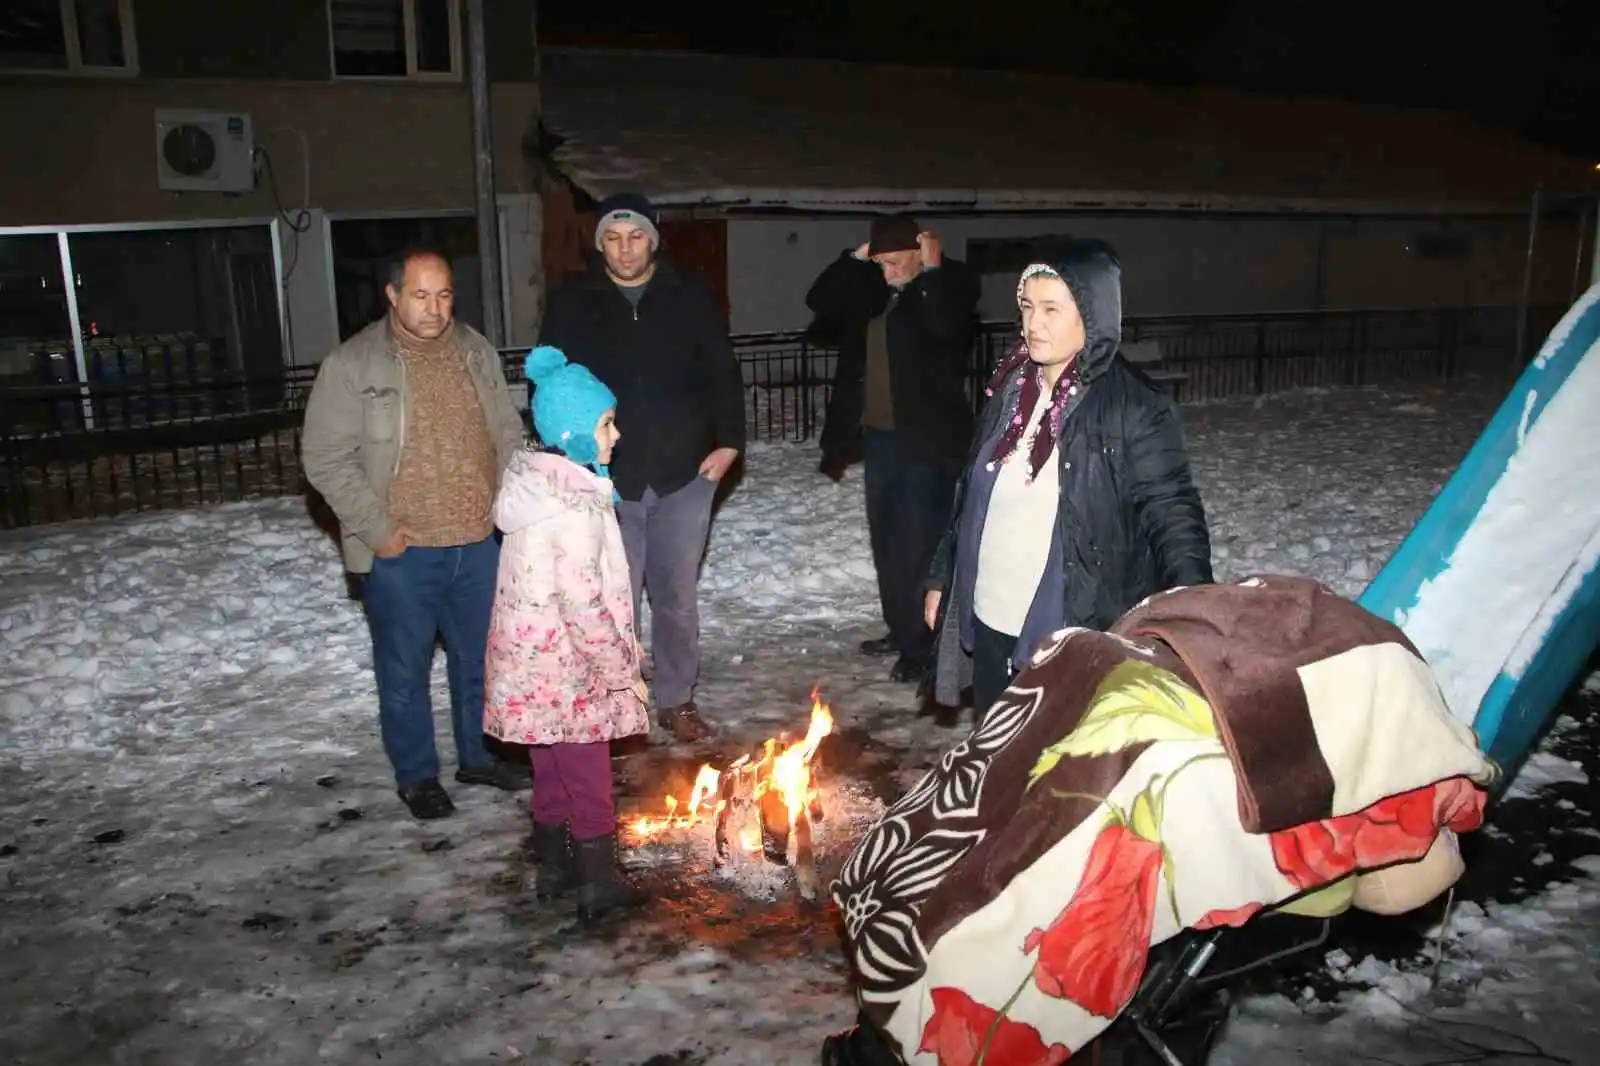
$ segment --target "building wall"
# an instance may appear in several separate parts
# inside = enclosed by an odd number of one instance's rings
[[[1190,217],[1079,214],[1073,215],[927,217],[923,222],[942,237],[947,254],[967,259],[970,241],[1067,234],[1106,238],[1122,257],[1125,311],[1129,315],[1227,314],[1331,308],[1453,307],[1515,303],[1520,298],[1528,228],[1524,219],[1417,220]],[[868,218],[796,218],[735,218],[728,223],[729,289],[734,333],[805,329],[811,319],[803,298],[812,280],[830,261],[867,238]],[[1534,299],[1559,304],[1569,298],[1576,253],[1576,226],[1571,219],[1548,218],[1542,223],[1535,265]],[[1013,314],[1015,271],[985,276],[980,312],[985,320],[1004,320]],[[1418,236],[1445,230],[1466,236],[1465,258],[1431,259],[1419,254]]]
[[[133,0],[140,73],[150,77],[223,77],[272,80],[326,80],[330,73],[330,37],[327,0]],[[484,0],[488,72],[493,81],[535,81],[537,68],[533,29],[534,5],[532,0]]]
[[[0,227],[272,216],[276,207],[268,181],[249,193],[169,192],[157,187],[154,111],[159,107],[241,111],[250,114],[255,138],[270,157],[284,209],[302,207],[305,166],[310,165],[310,205],[337,212],[471,208],[475,202],[469,96],[460,83],[247,81],[199,79],[15,79],[0,82],[7,106],[0,108],[0,142],[8,145],[8,164],[0,170]],[[496,83],[491,91],[497,193],[532,192],[534,171],[521,146],[535,114],[538,90],[533,83]]]
[[[475,203],[469,100],[462,84],[222,81],[208,79],[58,80],[31,79],[0,84],[10,106],[0,109],[0,141],[18,147],[12,164],[0,169],[0,227],[164,222],[205,219],[268,218],[310,206],[304,231],[295,235],[283,226],[285,242],[294,242],[292,272],[285,279],[289,341],[286,362],[316,362],[337,340],[329,277],[326,212],[347,216],[470,211]],[[267,148],[277,180],[277,201],[268,182],[247,194],[173,193],[157,188],[153,113],[156,107],[211,108],[249,112],[257,141]],[[529,203],[536,200],[536,172],[521,147],[537,106],[536,85],[502,82],[491,88],[497,194],[508,219],[506,263],[528,262]],[[538,289],[528,270],[511,272],[506,301],[513,311],[513,339],[531,337],[537,318]],[[303,183],[309,161],[309,199]]]
[[[25,75],[0,73],[0,143],[7,144],[7,165],[0,169],[0,227],[59,226],[295,217],[307,208],[300,233],[282,226],[288,362],[316,362],[337,341],[327,217],[470,212],[475,206],[470,104],[464,76],[430,80],[333,78],[327,0],[134,0],[138,69],[124,76]],[[532,262],[528,242],[538,243],[538,171],[524,151],[524,138],[533,125],[538,100],[532,0],[485,0],[496,188],[502,212],[506,262]],[[249,113],[256,144],[267,153],[277,185],[259,179],[255,190],[239,194],[165,192],[158,188],[154,112],[161,107]],[[527,269],[507,272],[505,292],[513,338],[530,338],[537,321],[537,281]],[[476,259],[457,263],[463,292],[479,287]],[[457,69],[465,74],[464,30],[458,48]]]

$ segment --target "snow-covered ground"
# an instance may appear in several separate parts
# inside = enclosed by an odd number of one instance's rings
[[[379,743],[367,637],[358,606],[347,599],[335,548],[298,499],[268,501],[0,534],[0,1061],[37,1064],[228,1062],[258,1066],[317,1062],[714,1064],[813,1063],[821,1037],[854,1015],[842,958],[827,913],[728,892],[698,860],[682,876],[652,881],[664,897],[614,942],[584,941],[532,905],[524,891],[525,797],[456,788],[457,818],[419,826],[395,800]],[[957,737],[853,650],[878,627],[857,467],[838,487],[816,474],[813,446],[753,447],[742,482],[719,514],[703,584],[706,660],[700,703],[734,751],[781,729],[803,729],[813,685],[833,704],[852,764],[840,764],[822,846],[835,860],[876,800],[852,775],[892,794]],[[1497,401],[1493,391],[1334,391],[1192,407],[1185,417],[1225,580],[1257,572],[1308,573],[1351,595],[1381,566],[1475,437]],[[1493,1026],[1464,1038],[1501,1047],[1516,1033],[1533,1035],[1547,1052],[1586,1062],[1600,1032],[1585,1006],[1600,1002],[1600,866],[1590,857],[1547,858],[1571,878],[1517,902],[1460,901],[1443,929],[1436,987],[1420,962],[1331,956],[1329,973],[1350,989],[1334,1006],[1301,1000],[1299,989],[1245,1004],[1216,1062],[1345,1062],[1358,1052],[1398,1062],[1439,1061],[1457,1021]],[[1553,749],[1532,762],[1512,802],[1572,805],[1595,768]],[[618,761],[630,813],[658,805],[663,769],[650,752]],[[1591,805],[1568,835],[1600,851]],[[442,661],[436,671],[436,705],[445,708]],[[447,718],[438,733],[449,766]]]

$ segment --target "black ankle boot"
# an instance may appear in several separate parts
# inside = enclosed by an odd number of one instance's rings
[[[586,925],[593,925],[614,913],[642,906],[647,900],[646,895],[630,883],[618,866],[615,833],[600,838],[573,842],[577,890],[577,910],[579,921]]]
[[[567,896],[577,885],[569,823],[565,822],[554,825],[547,825],[535,822],[533,834],[536,879],[534,897],[540,904],[550,904]]]

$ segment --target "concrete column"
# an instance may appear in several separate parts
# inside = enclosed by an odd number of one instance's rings
[[[542,312],[544,283],[542,267],[543,217],[541,197],[536,193],[503,194],[497,198],[506,242],[501,250],[510,330],[505,342],[508,347],[530,347],[536,342]]]
[[[280,220],[278,230],[282,262],[279,267],[288,275],[284,285],[285,317],[290,348],[285,361],[299,366],[316,365],[339,343],[337,314],[329,223],[324,210],[313,208],[308,210],[305,232],[295,233]]]

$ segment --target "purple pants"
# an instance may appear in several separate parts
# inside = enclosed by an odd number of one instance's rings
[[[532,815],[535,822],[551,826],[569,822],[572,839],[582,841],[608,836],[615,831],[615,810],[609,742],[567,743],[529,748],[533,772]]]

